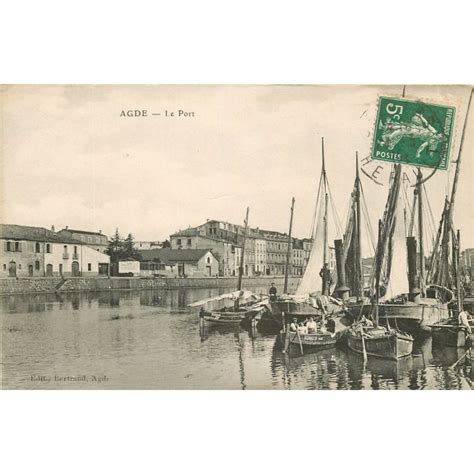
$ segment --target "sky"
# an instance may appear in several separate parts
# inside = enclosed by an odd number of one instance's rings
[[[287,232],[291,197],[296,197],[293,236],[309,237],[321,166],[321,137],[324,137],[327,174],[339,219],[344,222],[355,174],[355,152],[362,159],[370,154],[379,95],[400,97],[403,86],[159,86],[155,85],[3,86],[1,90],[2,120],[1,174],[3,179],[1,217],[3,223],[62,228],[66,226],[113,235],[117,227],[123,236],[131,232],[137,240],[162,240],[178,230],[204,223],[208,218],[243,224],[246,206],[250,206],[250,226]],[[405,91],[406,98],[456,106],[455,134],[450,156],[450,172],[438,171],[426,184],[435,221],[439,220],[446,193],[450,188],[470,91],[466,86],[408,86]],[[467,123],[455,214],[455,226],[461,230],[462,247],[474,247],[472,197],[474,127],[473,104]],[[382,215],[388,187],[373,182],[363,174],[362,180],[372,227]],[[147,117],[123,117],[121,111],[146,109]],[[380,162],[366,164],[367,171],[380,164],[385,167],[379,179],[385,184],[389,167]],[[413,176],[413,167],[404,167],[408,177]],[[177,116],[180,109],[194,116]],[[165,116],[166,109],[176,116]]]

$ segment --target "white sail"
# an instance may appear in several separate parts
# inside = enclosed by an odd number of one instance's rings
[[[389,241],[390,273],[388,276],[388,283],[387,292],[381,300],[389,299],[401,294],[408,292],[408,278],[407,274],[408,262],[406,240],[406,228],[403,197],[401,192],[399,192],[395,212],[393,227]]]
[[[303,295],[322,291],[322,280],[320,273],[324,263],[324,254],[327,261],[329,257],[329,249],[326,242],[326,252],[324,248],[325,244],[324,232],[325,234],[325,214],[327,194],[326,183],[323,178],[319,196],[319,200],[318,213],[316,219],[316,225],[314,229],[312,247],[309,260],[305,272],[296,292],[296,295]]]

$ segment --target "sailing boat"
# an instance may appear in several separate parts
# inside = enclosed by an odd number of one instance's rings
[[[455,233],[453,223],[454,207],[461,162],[465,131],[472,97],[472,89],[471,91],[461,137],[450,199],[445,199],[445,204],[439,226],[427,279],[437,287],[447,287],[456,294],[456,302],[452,305],[457,315],[452,318],[445,318],[437,324],[433,325],[433,340],[449,346],[462,347],[469,341],[473,342],[474,323],[463,310],[463,296],[461,287],[460,268],[460,232]]]
[[[418,227],[419,247],[415,236],[406,237],[405,220],[401,189],[401,165],[395,165],[392,171],[390,189],[383,220],[385,228],[384,248],[376,250],[381,252],[380,295],[381,299],[378,308],[380,321],[413,334],[423,331],[430,331],[430,325],[439,321],[448,314],[447,301],[442,299],[438,291],[434,292],[432,288],[430,294],[424,283],[424,251],[422,218],[423,214],[422,187],[422,176],[419,170],[417,184],[419,223]],[[356,217],[350,243],[345,242],[345,246],[349,249],[346,256],[346,269],[352,258],[352,268],[357,268],[356,277],[361,266],[360,251],[350,251],[354,246],[353,241],[358,242],[360,230],[360,211]],[[359,298],[362,289],[357,286],[357,278],[353,277],[348,279],[355,282],[355,295],[359,302],[346,304],[353,317],[369,316],[372,312],[372,303],[365,298]],[[375,291],[374,287],[376,268],[374,267],[371,278],[372,299]],[[356,202],[353,207],[357,210],[360,191],[353,193]],[[359,243],[355,249],[360,249]],[[420,263],[417,262],[420,255]],[[406,270],[408,265],[408,275]]]
[[[242,283],[245,247],[247,236],[249,213],[249,208],[247,208],[245,220],[242,249],[239,267],[238,285],[236,291],[211,298],[195,302],[189,305],[191,307],[201,307],[199,312],[200,322],[215,325],[239,325],[246,316],[252,316],[258,313],[262,309],[257,304],[261,299],[252,292],[242,290]]]
[[[274,313],[283,314],[300,319],[312,316],[331,316],[340,313],[343,309],[342,302],[330,296],[333,283],[333,273],[331,269],[331,263],[329,241],[329,204],[332,206],[336,227],[340,227],[332,198],[325,166],[324,138],[322,138],[322,167],[313,219],[312,238],[312,248],[305,272],[294,295],[283,294],[272,306]]]
[[[372,314],[375,324],[364,316],[354,323],[347,333],[347,339],[348,347],[355,352],[362,353],[364,357],[371,356],[396,360],[411,354],[413,347],[413,337],[389,326],[387,321],[387,327],[379,326],[379,301],[381,290],[382,277],[385,277],[385,283],[388,283],[388,279],[396,274],[392,270],[392,259],[398,257],[405,246],[398,243],[397,235],[401,230],[404,238],[404,223],[400,200],[401,165],[395,165],[383,219],[379,224],[379,233],[375,261],[375,300],[372,306]]]

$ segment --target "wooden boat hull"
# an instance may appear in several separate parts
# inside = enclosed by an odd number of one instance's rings
[[[234,325],[239,326],[244,318],[248,315],[249,311],[245,311],[233,312],[227,311],[223,312],[217,311],[207,312],[201,317],[207,325]]]
[[[349,348],[355,352],[362,354],[364,353],[364,348],[363,344],[365,343],[365,350],[368,356],[381,358],[395,360],[408,356],[412,353],[413,347],[413,338],[395,331],[390,331],[379,335],[375,334],[370,337],[364,336],[364,341],[362,341],[362,336],[353,334],[349,332],[347,335],[347,343]]]
[[[432,337],[434,343],[450,347],[464,347],[468,344],[474,342],[474,328],[472,324],[470,326],[471,330],[470,334],[466,327],[457,324],[457,321],[448,320],[432,326]]]
[[[290,345],[296,346],[300,347],[300,340],[302,345],[304,349],[325,349],[336,346],[337,341],[336,334],[328,333],[301,334],[299,339],[297,333],[291,332],[289,333],[290,341]]]
[[[421,303],[418,304],[410,302],[398,304],[383,303],[379,304],[379,321],[383,324],[388,324],[392,327],[411,334],[416,334],[420,331],[431,332],[431,325],[438,323],[449,316],[447,305],[438,302],[434,299],[433,302]],[[352,303],[347,305],[347,310],[356,318],[362,315],[366,316],[370,316],[372,312],[372,304]]]

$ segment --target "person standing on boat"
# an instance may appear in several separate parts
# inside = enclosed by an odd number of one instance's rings
[[[273,281],[269,290],[270,301],[272,302],[276,301],[277,294],[277,290],[275,285]]]
[[[471,334],[471,328],[469,322],[468,316],[469,316],[468,312],[464,310],[462,310],[458,315],[458,324],[465,327],[468,334]]]

